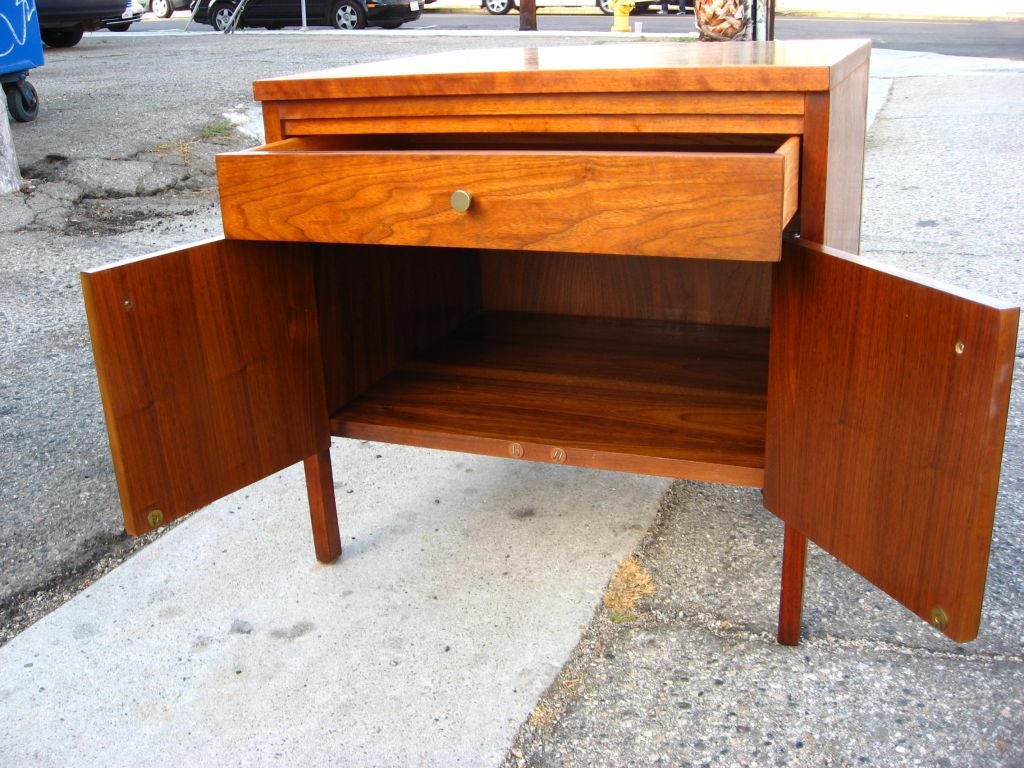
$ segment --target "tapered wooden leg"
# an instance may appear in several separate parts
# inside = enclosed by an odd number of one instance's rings
[[[331,563],[338,559],[342,552],[329,448],[305,459],[304,464],[315,551],[317,560],[323,563]]]
[[[800,643],[807,542],[806,537],[794,528],[786,524],[785,528],[781,575],[781,588],[777,639],[780,644],[789,645],[796,645]]]

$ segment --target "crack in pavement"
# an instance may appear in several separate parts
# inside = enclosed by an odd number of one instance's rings
[[[47,154],[44,159],[21,168],[25,181],[20,192],[0,196],[0,232],[15,232],[21,230],[49,230],[71,234],[114,234],[125,231],[150,214],[143,204],[146,199],[177,192],[189,193],[206,192],[216,188],[216,154],[250,145],[253,139],[240,131],[233,130],[224,134],[159,145],[122,158],[94,157],[73,159],[58,153]],[[102,203],[119,201],[113,208],[104,208]],[[134,212],[129,207],[134,203],[142,207]]]

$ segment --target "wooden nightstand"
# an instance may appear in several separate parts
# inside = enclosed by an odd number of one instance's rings
[[[268,144],[218,158],[225,238],[86,272],[83,281],[115,467],[129,533],[145,532],[299,460],[305,461],[317,557],[330,562],[341,553],[328,448],[331,434],[531,460],[763,487],[766,507],[786,522],[779,640],[798,642],[806,539],[810,538],[958,642],[975,638],[980,621],[1019,310],[932,284],[858,257],[869,45],[859,40],[818,43],[644,44],[443,54],[258,82]]]

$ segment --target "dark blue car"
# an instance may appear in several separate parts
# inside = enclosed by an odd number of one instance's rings
[[[52,48],[61,48],[74,46],[82,39],[84,32],[105,28],[115,32],[125,31],[135,22],[141,20],[141,6],[134,10],[131,3],[124,0],[37,0],[36,5],[39,18],[41,39],[43,43]]]
[[[393,30],[407,22],[417,20],[420,16],[422,0],[306,0],[306,22],[308,26],[333,26],[339,29],[361,29],[371,25]],[[300,26],[302,22],[300,0],[248,0],[238,26],[276,29],[288,26]],[[212,26],[219,31],[225,31],[240,0],[198,0],[199,6],[195,14],[195,20]]]

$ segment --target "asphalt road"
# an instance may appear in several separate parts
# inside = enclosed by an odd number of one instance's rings
[[[892,50],[928,52],[950,55],[1024,60],[1024,23],[1014,22],[904,21],[863,19],[854,20],[778,17],[776,21],[776,40],[801,39],[870,38],[876,48]]]
[[[812,39],[871,38],[874,46],[881,49],[929,52],[951,55],[1022,60],[1024,56],[1024,22],[968,21],[911,21],[872,19],[839,19],[778,16],[776,20],[776,39]],[[518,30],[519,15],[496,16],[483,12],[452,13],[427,10],[419,21],[405,25],[397,34],[406,29],[433,29],[459,31],[488,30]],[[538,15],[538,27],[540,31],[608,32],[609,19],[596,10],[564,13],[549,8]],[[633,18],[642,23],[644,33],[689,33],[694,31],[693,13],[683,17],[646,13]],[[171,19],[165,21],[148,15],[132,32],[183,29],[188,19],[188,13],[180,12]],[[195,24],[191,30],[209,32],[210,26]]]

